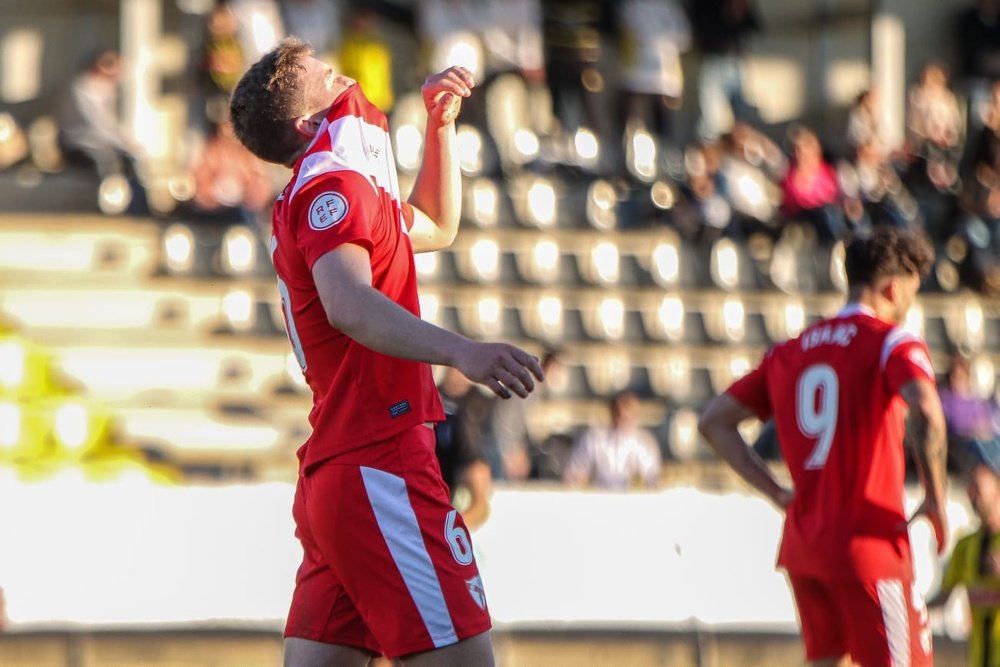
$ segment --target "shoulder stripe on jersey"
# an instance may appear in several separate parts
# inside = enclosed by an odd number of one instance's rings
[[[360,470],[366,492],[378,526],[393,559],[432,640],[435,647],[447,646],[458,641],[452,620],[437,573],[426,547],[416,515],[411,505],[404,480],[398,476],[376,469],[362,466]]]
[[[320,129],[322,140],[314,144],[314,150],[304,158],[289,196],[289,201],[309,182],[320,175],[337,171],[355,171],[384,190],[398,203],[400,199],[398,183],[389,133],[381,127],[367,122],[359,116],[347,115],[336,119]]]
[[[884,340],[880,360],[880,368],[884,370],[889,357],[894,349],[900,345],[907,342],[921,342],[921,338],[914,334],[899,327],[894,327],[888,334]]]

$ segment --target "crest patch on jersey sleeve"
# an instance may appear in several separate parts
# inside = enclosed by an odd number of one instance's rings
[[[341,193],[329,191],[320,194],[314,198],[309,208],[309,226],[313,229],[319,231],[329,229],[342,221],[346,216],[349,210],[349,205],[345,197]]]

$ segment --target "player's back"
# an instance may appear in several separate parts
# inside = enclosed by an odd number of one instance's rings
[[[794,483],[795,497],[787,516],[779,563],[791,571],[818,576],[872,579],[910,576],[910,557],[902,495],[905,469],[903,448],[905,404],[899,394],[900,385],[911,378],[899,371],[901,356],[909,363],[923,363],[934,381],[923,341],[853,304],[834,317],[811,326],[797,338],[775,347],[764,361],[767,366],[767,389],[781,448]]]

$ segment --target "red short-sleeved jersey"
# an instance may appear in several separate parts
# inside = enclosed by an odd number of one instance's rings
[[[778,564],[793,573],[824,578],[845,578],[869,581],[885,578],[912,579],[912,565],[903,504],[904,476],[904,402],[899,394],[901,387],[915,379],[935,380],[926,345],[920,338],[875,317],[871,311],[852,303],[835,317],[810,326],[797,338],[774,346],[755,370],[732,385],[727,392],[765,421],[773,415],[780,446],[795,486],[795,497],[787,513]]]
[[[319,257],[345,243],[359,244],[370,252],[373,287],[415,315],[419,315],[416,277],[408,231],[413,222],[413,208],[400,200],[398,181],[385,115],[365,98],[359,86],[353,84],[336,99],[312,144],[294,166],[293,175],[274,207],[271,249],[289,337],[314,397],[310,420],[314,432],[298,453],[303,468],[339,453],[396,435],[421,422],[443,420],[443,412],[429,365],[382,355],[360,344],[329,324],[310,271]]]

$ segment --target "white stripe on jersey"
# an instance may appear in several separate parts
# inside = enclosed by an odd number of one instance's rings
[[[900,580],[879,580],[876,584],[876,589],[882,614],[891,661],[892,667],[908,667],[910,663],[910,650],[909,619],[903,585]]]
[[[881,353],[880,362],[880,369],[884,370],[889,357],[894,349],[905,342],[921,342],[920,337],[900,327],[894,327],[884,339]]]
[[[289,196],[289,202],[308,182],[321,175],[336,171],[355,171],[368,179],[372,178],[377,186],[383,188],[398,204],[400,200],[398,181],[389,134],[382,127],[365,122],[361,117],[346,115],[320,127],[320,132],[329,135],[331,150],[313,152],[303,160]]]
[[[360,467],[368,498],[385,541],[436,648],[453,644],[458,640],[436,571],[426,548],[416,516],[410,503],[404,480],[398,476],[368,467]]]

